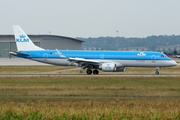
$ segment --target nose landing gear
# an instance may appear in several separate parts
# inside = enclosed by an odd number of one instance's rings
[[[155,73],[157,75],[159,75],[159,71],[157,69]]]
[[[156,71],[155,74],[158,75],[159,75],[159,71],[157,71],[161,68],[160,67],[156,67]]]

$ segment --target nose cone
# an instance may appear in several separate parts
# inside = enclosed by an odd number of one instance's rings
[[[173,60],[172,59],[171,64],[172,66],[176,66],[178,64]]]

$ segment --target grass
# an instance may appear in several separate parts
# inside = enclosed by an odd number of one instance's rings
[[[99,101],[100,102],[90,101],[65,102],[64,101],[60,102],[48,102],[38,101],[40,102],[32,103],[34,102],[16,103],[12,102],[7,104],[8,103],[4,103],[0,104],[0,118],[3,119],[54,119],[52,120],[61,119],[74,119],[72,120],[81,119],[145,119],[154,119],[158,120],[165,119],[180,119],[180,110],[179,112],[180,103],[174,102],[147,102],[137,101],[133,102],[133,101],[128,102],[116,101],[105,102]]]
[[[86,100],[84,101],[91,100],[102,100],[106,101],[113,100],[121,100],[126,101],[130,99],[133,100],[144,100],[142,101],[148,100],[152,100],[159,101],[160,98],[162,102],[163,101],[175,101],[180,100],[180,80],[179,82],[180,77],[98,77],[94,76],[84,77],[62,77],[0,77],[0,101],[6,101],[7,94],[9,101],[18,101],[22,99],[21,101],[36,101],[40,99],[46,101],[58,101],[67,100],[67,96],[70,101]]]
[[[179,76],[175,77],[129,77],[122,76],[122,77],[113,76],[115,77],[110,77],[104,76],[106,77],[90,76],[85,77],[77,76],[56,76],[52,77],[48,76],[40,76],[36,77],[0,77],[0,89],[4,87],[10,87],[14,88],[15,87],[19,88],[23,88],[25,89],[29,87],[40,88],[47,88],[66,89],[66,90],[73,89],[71,90],[78,89],[144,89],[167,88],[180,88],[180,80],[179,82],[180,77]]]
[[[60,66],[0,66],[0,74],[44,74],[44,72],[46,72],[60,70],[74,68],[76,67],[70,66],[66,67]]]
[[[180,81],[180,77],[115,77],[99,77],[95,76],[81,77],[64,76],[60,77],[42,77],[0,77],[0,119],[54,119],[52,120],[61,119],[106,119],[158,119],[156,120],[165,119],[180,119]]]

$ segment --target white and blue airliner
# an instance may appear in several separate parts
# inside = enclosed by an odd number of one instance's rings
[[[80,67],[83,69],[87,69],[86,73],[90,75],[91,74],[97,74],[100,72],[97,70],[101,70],[105,72],[124,72],[126,67],[154,67],[156,70],[155,74],[157,75],[159,74],[158,70],[162,67],[170,67],[178,65],[175,61],[168,57],[164,54],[159,52],[153,52],[131,51],[90,51],[68,50],[46,50],[40,47],[36,46],[21,28],[20,26],[14,25],[13,27],[15,36],[15,40],[17,47],[17,51],[10,51],[10,54],[15,55],[15,56],[36,61],[54,65],[65,66],[75,66]]]

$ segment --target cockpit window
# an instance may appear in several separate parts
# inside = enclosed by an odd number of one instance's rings
[[[161,58],[169,58],[165,55],[161,55]]]

